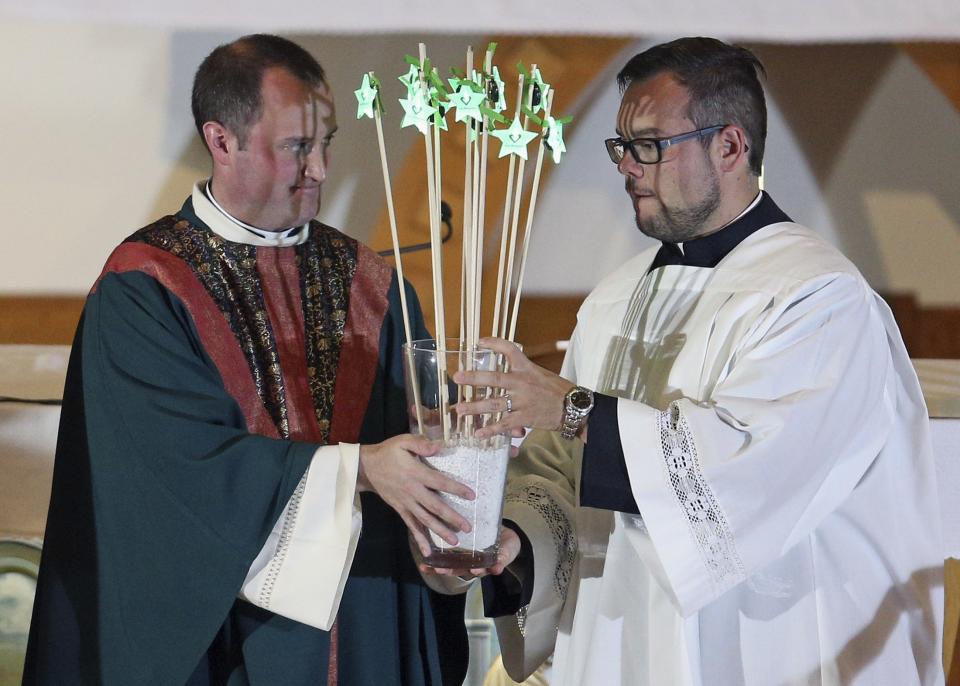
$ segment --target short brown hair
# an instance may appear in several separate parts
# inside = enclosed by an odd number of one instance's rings
[[[764,94],[760,79],[765,73],[762,63],[750,50],[707,37],[688,37],[655,46],[630,59],[616,77],[622,92],[634,81],[642,81],[664,72],[672,74],[688,91],[690,98],[688,116],[698,129],[720,124],[736,124],[745,131],[749,147],[748,160],[750,169],[756,176],[761,173],[767,126],[767,115]],[[704,137],[704,146],[709,143],[710,137]]]
[[[242,37],[230,43],[219,46],[206,57],[197,70],[193,85],[191,107],[198,132],[203,139],[203,126],[206,122],[215,121],[225,126],[237,136],[241,149],[245,144],[249,129],[262,115],[261,87],[264,71],[276,67],[283,68],[311,87],[316,87],[325,82],[325,74],[317,60],[304,49],[288,39],[266,34],[254,34]]]

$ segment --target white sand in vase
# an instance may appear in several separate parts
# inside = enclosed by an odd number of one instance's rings
[[[509,456],[509,441],[499,441],[503,444],[498,447],[483,448],[465,443],[445,447],[439,454],[422,459],[432,467],[458,481],[472,486],[476,492],[476,500],[466,500],[446,493],[440,494],[450,506],[471,523],[472,531],[458,533],[458,545],[452,546],[430,531],[430,537],[437,552],[425,561],[434,566],[443,566],[443,559],[453,552],[460,561],[465,553],[477,557],[477,563],[491,564],[496,557],[496,549],[500,528],[503,490]]]

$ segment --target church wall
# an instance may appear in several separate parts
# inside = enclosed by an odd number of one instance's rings
[[[0,74],[3,164],[0,173],[5,249],[0,252],[0,294],[84,294],[96,276],[110,249],[130,231],[179,206],[192,181],[207,174],[207,156],[193,130],[188,104],[191,75],[204,53],[236,34],[21,22],[0,25],[0,56],[7,67]],[[771,111],[766,184],[787,211],[841,246],[880,291],[912,291],[923,306],[960,306],[960,196],[954,174],[960,158],[960,112],[903,51],[892,45],[755,46],[769,66]],[[647,243],[633,227],[621,181],[603,152],[601,139],[611,133],[618,95],[611,81],[616,64],[598,76],[602,84],[568,133],[568,156],[542,192],[527,284],[530,294],[581,294],[621,260]],[[439,64],[459,63],[469,37],[457,36],[300,37],[325,63],[338,98],[341,129],[333,149],[334,165],[320,218],[364,239],[382,210],[382,188],[372,125],[355,121],[352,92],[364,70],[374,68],[386,81],[403,70],[403,54],[414,52],[417,39],[425,39]],[[398,169],[415,137],[387,124],[391,166]],[[627,54],[652,42],[640,41]]]

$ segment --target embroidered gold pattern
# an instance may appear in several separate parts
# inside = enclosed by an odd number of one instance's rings
[[[311,228],[310,240],[296,247],[303,295],[303,308],[309,385],[323,442],[327,442],[333,411],[333,394],[349,300],[349,291],[357,266],[357,245],[355,241],[342,238],[339,233],[328,227],[315,223]]]
[[[258,394],[282,437],[289,438],[288,412],[281,366],[257,268],[255,247],[226,241],[215,234],[171,216],[136,232],[127,241],[145,243],[173,254],[187,263],[223,314],[247,360]],[[309,240],[295,248],[301,287],[309,386],[323,442],[327,442],[333,411],[333,394],[349,300],[349,288],[356,270],[357,244],[329,227],[314,222]]]

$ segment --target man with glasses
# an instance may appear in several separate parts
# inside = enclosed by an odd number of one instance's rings
[[[848,260],[810,230],[793,222],[759,186],[767,123],[760,63],[750,51],[707,38],[686,38],[651,48],[631,59],[617,77],[623,90],[616,135],[605,146],[624,179],[639,229],[662,244],[635,257],[601,282],[582,306],[560,377],[537,367],[506,341],[483,341],[510,358],[509,374],[461,373],[457,381],[502,388],[506,396],[458,406],[461,413],[503,411],[503,420],[483,433],[535,426],[510,468],[503,545],[508,572],[483,579],[487,610],[496,620],[506,667],[517,680],[533,670],[556,645],[552,686],[728,684],[941,684],[942,570],[938,509],[926,414],[918,383],[889,311]]]
[[[132,234],[111,255],[85,306],[68,370],[50,507],[23,683],[28,684],[237,684],[422,686],[461,685],[468,661],[462,597],[440,596],[425,586],[411,555],[406,525],[426,525],[455,543],[449,529],[468,530],[470,525],[442,502],[437,490],[472,497],[471,490],[424,465],[418,456],[433,454],[436,446],[409,434],[400,349],[405,338],[397,273],[371,250],[316,219],[337,124],[332,93],[321,66],[305,49],[279,36],[251,35],[214,49],[196,71],[192,101],[196,127],[212,158],[212,178],[199,182],[180,210]],[[414,292],[407,287],[414,336],[427,337]]]

